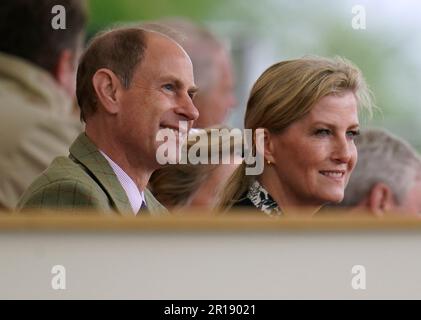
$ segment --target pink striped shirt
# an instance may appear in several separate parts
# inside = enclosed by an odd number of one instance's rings
[[[144,191],[140,192],[140,191],[132,179],[111,159],[103,152],[100,150],[101,153],[109,163],[117,177],[122,187],[125,191],[131,206],[134,214],[137,215],[141,207],[143,202],[145,201],[144,196]]]

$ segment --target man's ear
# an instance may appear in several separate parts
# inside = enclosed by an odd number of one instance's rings
[[[371,211],[377,216],[384,216],[387,212],[392,210],[396,205],[394,195],[390,187],[383,183],[376,183],[372,188],[369,195],[368,201],[368,205]]]
[[[55,67],[53,71],[53,76],[59,85],[59,86],[63,88],[70,97],[74,97],[76,89],[76,77],[77,63],[75,55],[72,51],[68,49],[63,49],[58,56],[58,60]]]
[[[96,71],[92,79],[92,84],[97,96],[99,101],[104,108],[107,113],[114,114],[118,114],[120,107],[117,92],[122,89],[122,87],[119,79],[110,69],[102,68]]]

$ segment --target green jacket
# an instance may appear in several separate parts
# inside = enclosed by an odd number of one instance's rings
[[[24,193],[19,202],[17,208],[19,210],[30,208],[35,209],[49,208],[54,209],[64,209],[78,211],[82,209],[92,209],[105,212],[116,212],[121,214],[134,216],[126,194],[113,170],[107,161],[86,135],[82,132],[71,146],[69,157],[57,157],[42,175],[35,180]],[[167,210],[155,199],[149,190],[145,189],[144,193],[147,207],[150,214],[166,214]]]

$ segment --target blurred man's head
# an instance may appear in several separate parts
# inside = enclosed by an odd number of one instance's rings
[[[363,132],[356,140],[358,152],[358,163],[352,174],[348,185],[345,191],[345,196],[341,206],[352,207],[370,211],[377,215],[382,215],[387,212],[400,212],[406,214],[412,214],[416,215],[421,213],[421,159],[415,150],[406,142],[382,130],[372,129]]]
[[[160,144],[157,140],[158,131],[162,129],[172,130],[178,135],[178,130],[186,130],[179,127],[180,121],[187,121],[190,127],[199,114],[192,101],[196,90],[191,60],[181,46],[169,38],[156,32],[145,31],[139,28],[123,28],[104,33],[94,38],[81,58],[77,75],[77,95],[82,117],[86,123],[86,131],[89,137],[118,163],[125,163],[132,168],[143,168],[152,171],[159,167],[156,158],[157,150]]]
[[[84,0],[1,0],[0,5],[0,52],[19,57],[36,65],[49,72],[57,82],[70,96],[74,96],[77,62],[82,50],[84,33],[87,17]],[[52,26],[52,21],[55,15],[51,9],[58,4],[65,8],[65,16],[66,28],[55,30]]]
[[[194,102],[199,111],[199,118],[194,122],[194,127],[203,128],[222,124],[226,121],[230,111],[236,105],[236,99],[234,93],[234,79],[231,60],[229,53],[222,43],[207,29],[199,25],[183,19],[164,19],[155,22],[142,24],[144,28],[161,32],[169,36],[179,42],[190,56],[193,64],[195,81],[199,88],[199,91],[195,98]]]

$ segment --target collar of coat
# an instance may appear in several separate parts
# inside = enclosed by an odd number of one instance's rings
[[[127,196],[117,177],[108,162],[93,143],[84,132],[79,136],[70,147],[70,158],[82,164],[90,175],[98,184],[112,201],[117,211],[123,214],[127,214],[133,216],[133,213]]]

